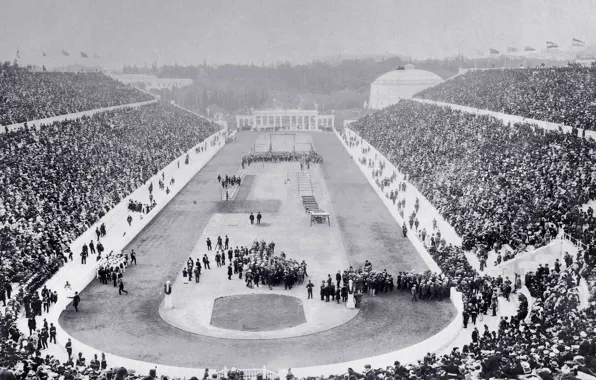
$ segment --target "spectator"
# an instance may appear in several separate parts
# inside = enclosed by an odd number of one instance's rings
[[[533,119],[562,124],[577,128],[596,130],[596,94],[593,90],[596,86],[596,63],[593,62],[591,66],[587,67],[576,64],[570,64],[566,67],[527,68],[521,69],[473,70],[418,93],[417,97],[494,111]]]
[[[22,68],[10,66],[0,66],[0,125],[7,125],[95,109],[119,105],[153,100],[153,96],[149,95],[100,73],[56,72],[35,72]]]
[[[26,128],[6,133],[0,141],[0,237],[3,242],[3,275],[6,283],[19,282],[29,291],[36,289],[63,265],[69,255],[69,244],[95,223],[123,199],[173,160],[217,131],[220,127],[182,109],[163,103],[99,113],[91,117],[64,121],[42,126],[40,130]],[[100,257],[104,246],[97,244]]]
[[[596,220],[591,209],[583,212],[579,207],[596,197],[596,142],[552,131],[546,131],[528,124],[509,126],[494,118],[469,114],[448,108],[411,101],[402,101],[397,104],[353,123],[350,127],[392,162],[430,202],[463,239],[463,249],[474,250],[482,261],[490,250],[500,251],[507,243],[514,251],[506,254],[503,260],[507,260],[531,247],[537,248],[546,244],[562,229],[587,245],[593,244],[596,234]],[[441,239],[435,239],[437,245]]]

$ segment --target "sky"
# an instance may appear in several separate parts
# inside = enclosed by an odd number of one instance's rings
[[[43,0],[0,0],[0,60],[14,60],[18,49],[22,64],[61,64],[81,62],[80,52],[100,56],[85,62],[95,61],[106,67],[120,67],[124,64],[196,64],[254,63],[259,65],[279,62],[302,63],[329,56],[406,55],[417,59],[483,51],[487,54],[489,48],[505,50],[507,46],[522,48],[528,44],[539,50],[544,48],[546,40],[555,42],[568,49],[573,37],[596,45],[596,0],[324,0]],[[70,53],[70,57],[60,56],[62,48]]]

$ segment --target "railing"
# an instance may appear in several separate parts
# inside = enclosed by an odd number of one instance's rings
[[[576,246],[583,250],[587,250],[590,248],[582,242],[574,238],[568,234],[563,232],[562,236],[561,238],[570,242]]]
[[[279,374],[273,371],[266,369],[266,365],[261,368],[255,369],[235,369],[235,371],[239,373],[242,372],[245,380],[250,380],[257,377],[260,373],[263,377],[263,379],[274,380],[279,377]],[[227,378],[230,370],[225,366],[224,369],[220,371],[216,372],[217,379],[219,380],[223,378]]]

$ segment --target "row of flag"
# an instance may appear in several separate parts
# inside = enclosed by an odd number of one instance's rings
[[[65,50],[63,48],[61,51],[61,55],[67,57],[69,57],[71,54]],[[84,52],[80,52],[80,57],[83,58],[89,58],[89,56],[88,54]],[[20,58],[20,50],[18,47],[17,50],[16,55],[19,60]],[[47,57],[49,55],[44,51],[42,51],[41,54],[43,57]],[[100,58],[99,55],[95,54],[93,54],[93,58],[97,59]]]
[[[572,46],[581,48],[585,47],[585,42],[575,38],[572,38]],[[560,46],[555,42],[550,41],[546,41],[546,50],[556,49]],[[507,53],[516,53],[522,50],[514,47],[507,47]],[[524,52],[535,52],[536,49],[530,46],[525,46],[523,49]],[[491,48],[490,47],[489,51],[491,55],[501,54],[499,50]]]
[[[65,49],[61,50],[61,55],[64,56],[70,56],[70,52],[69,54]],[[80,56],[83,58],[89,58],[89,56],[88,54],[84,52],[80,52]],[[100,57],[96,54],[94,54],[93,58],[98,58]],[[44,52],[42,52],[42,56],[46,56],[48,55]]]

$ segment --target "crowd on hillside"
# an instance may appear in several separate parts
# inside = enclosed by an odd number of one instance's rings
[[[377,149],[403,173],[407,175],[407,179],[429,200],[462,238],[464,250],[476,248],[479,256],[492,249],[499,250],[505,243],[516,249],[530,246],[539,247],[546,244],[561,227],[585,243],[594,245],[596,222],[592,211],[583,212],[578,209],[590,200],[596,199],[596,142],[569,135],[533,127],[528,124],[509,126],[494,118],[463,113],[449,108],[409,101],[402,101],[382,112],[378,112],[350,125],[353,130]]]
[[[218,126],[176,107],[160,103],[139,107],[106,112],[79,119],[59,122],[44,126],[40,130],[26,128],[4,134],[0,140],[0,227],[2,266],[0,270],[0,282],[18,282],[30,289],[36,289],[60,267],[72,254],[67,246],[122,200],[173,160],[218,130]]]
[[[21,68],[5,67],[0,67],[0,125],[7,125],[106,107],[153,100],[152,96],[100,73],[66,72],[36,72]]]
[[[570,65],[566,67],[557,67],[477,70],[468,72],[418,93],[416,97],[457,104],[561,124],[583,129],[596,130],[596,63],[588,67],[577,65]]]

